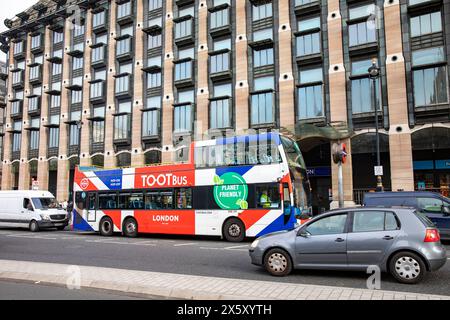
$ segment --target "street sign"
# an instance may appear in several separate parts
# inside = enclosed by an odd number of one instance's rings
[[[347,155],[346,144],[342,143],[334,143],[332,146],[332,152],[333,162],[337,164],[338,163],[345,163],[346,161]]]
[[[383,166],[374,166],[374,175],[377,176],[383,176]]]

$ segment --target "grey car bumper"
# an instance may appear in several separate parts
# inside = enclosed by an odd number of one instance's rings
[[[39,228],[47,228],[64,227],[68,225],[69,221],[68,219],[64,219],[66,220],[56,221],[50,221],[44,220],[38,221],[38,224]]]
[[[447,261],[447,257],[443,257],[445,258],[429,260],[430,271],[436,271],[443,267]]]
[[[261,266],[263,264],[262,257],[262,253],[260,250],[256,249],[251,249],[250,248],[249,253],[251,259],[251,263],[255,265]]]

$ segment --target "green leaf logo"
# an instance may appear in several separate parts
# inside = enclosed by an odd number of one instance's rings
[[[244,210],[248,209],[248,202],[246,200],[242,200],[240,203],[240,208]]]

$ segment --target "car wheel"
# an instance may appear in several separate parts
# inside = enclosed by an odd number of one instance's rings
[[[103,236],[113,236],[114,226],[111,218],[107,217],[106,217],[101,220],[99,228],[100,234]]]
[[[286,251],[281,249],[276,248],[271,250],[265,255],[264,264],[265,268],[271,275],[276,276],[285,276],[289,274],[292,270],[292,263],[290,255]]]
[[[38,232],[39,230],[39,226],[37,222],[38,221],[33,220],[30,222],[29,229],[32,232]]]
[[[226,240],[230,242],[241,242],[244,240],[245,236],[245,227],[242,221],[238,219],[233,218],[231,219],[230,219],[224,224],[223,229],[223,233]]]
[[[138,233],[138,228],[136,220],[132,218],[129,218],[124,222],[122,227],[123,231],[123,235],[127,237],[133,238],[137,237]]]
[[[409,252],[400,252],[395,254],[390,261],[390,271],[396,280],[402,283],[409,284],[414,284],[420,282],[424,275],[426,270],[426,266],[421,257],[416,254]]]

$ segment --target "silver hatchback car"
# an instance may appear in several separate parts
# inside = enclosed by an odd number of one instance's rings
[[[376,265],[384,272],[390,272],[399,282],[411,284],[419,282],[423,277],[426,271],[435,271],[441,268],[447,260],[445,247],[441,244],[439,233],[435,226],[425,215],[408,208],[348,208],[331,211],[314,218],[296,229],[268,234],[255,240],[250,247],[250,256],[253,264],[264,266],[269,273],[275,276],[284,276],[290,273],[293,268],[300,269],[347,270],[366,271],[368,267]]]

